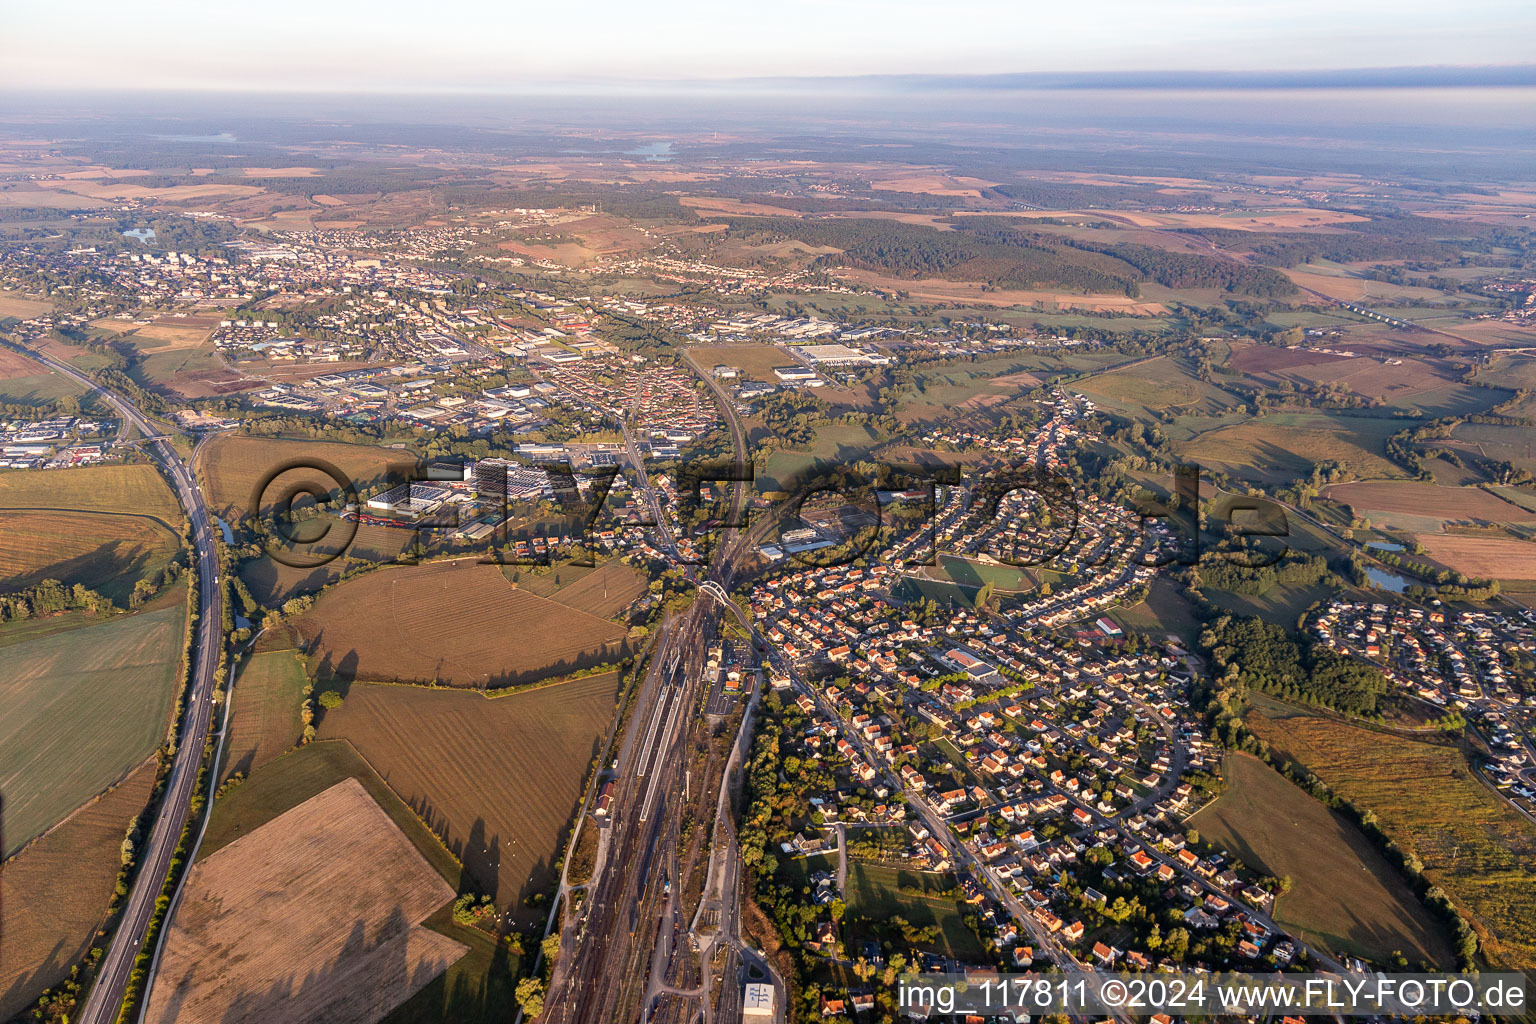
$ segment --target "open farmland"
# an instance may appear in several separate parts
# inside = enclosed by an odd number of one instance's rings
[[[76,810],[65,822],[3,865],[4,900],[0,904],[0,1020],[18,1014],[45,989],[63,980],[89,947],[111,899],[120,863],[120,848],[130,821],[144,809],[154,782],[154,765],[146,762],[118,786]]]
[[[318,679],[413,681],[488,688],[511,685],[568,672],[613,659],[623,650],[624,630],[605,620],[515,588],[496,566],[463,559],[412,566],[388,567],[348,581],[324,595],[298,624],[308,643]]]
[[[52,470],[47,472],[15,471],[0,473],[0,510],[28,509],[134,513],[153,517],[167,524],[179,524],[182,518],[180,509],[171,490],[154,467],[145,464],[99,466]]]
[[[201,851],[207,857],[290,809],[348,778],[361,784],[415,848],[451,886],[461,886],[462,865],[354,750],[345,741],[321,741],[302,746],[255,770],[248,780],[228,792],[215,803]],[[512,993],[519,959],[487,932],[454,924],[447,906],[428,918],[425,925],[469,947],[471,951],[395,1011],[387,1020],[401,1024],[503,1024],[516,1011]]]
[[[0,376],[0,402],[4,402],[43,407],[65,397],[82,393],[80,387],[64,375],[52,373],[38,366],[32,373],[10,372]],[[13,355],[9,369],[20,371],[25,360]]]
[[[1469,576],[1487,579],[1536,580],[1536,542],[1518,540],[1510,538],[1420,534],[1416,538],[1432,558],[1449,568]]]
[[[15,511],[0,513],[0,584],[10,588],[27,588],[51,577],[69,586],[79,583],[101,592],[123,607],[127,604],[136,581],[164,568],[180,550],[180,537],[160,520],[141,516],[60,511],[36,512]]]
[[[251,514],[252,493],[270,473],[301,460],[318,460],[337,467],[362,492],[369,483],[382,483],[389,466],[414,466],[416,457],[406,451],[369,446],[320,441],[282,439],[230,434],[218,436],[206,444],[198,457],[197,466],[211,510],[228,520],[238,521]],[[321,483],[327,491],[339,488],[322,470],[301,469],[285,472],[273,479],[267,493],[268,507],[292,485],[311,482]]]
[[[51,301],[44,298],[31,297],[12,290],[0,290],[0,317],[14,317],[20,319],[29,319],[49,312],[53,309]]]
[[[4,794],[3,826],[5,857],[133,770],[165,740],[168,716],[180,678],[185,636],[184,588],[177,587],[167,599],[169,606],[0,647],[0,747],[0,793]]]
[[[1280,413],[1220,425],[1199,432],[1175,446],[1185,458],[1241,479],[1280,484],[1310,472],[1312,465],[1330,461],[1344,463],[1355,476],[1399,478],[1405,474],[1385,456],[1385,439],[1402,427],[1401,421],[1310,412]]]
[[[195,864],[188,873],[185,894],[165,944],[160,971],[144,1018],[153,1024],[233,1024],[244,1021],[279,1024],[324,1020],[344,1024],[374,1024],[440,974],[464,953],[467,947],[419,924],[455,893],[358,782],[348,778]]]
[[[616,707],[618,674],[609,673],[493,698],[474,693],[400,686],[358,684],[350,687],[343,707],[323,715],[321,737],[347,739],[387,783],[455,851],[476,888],[495,895],[499,903],[516,907],[522,896],[549,885],[564,833],[577,808],[586,772]]]
[[[1143,419],[1149,419],[1166,410],[1178,413],[1221,413],[1240,406],[1243,402],[1218,387],[1200,380],[1185,359],[1163,356],[1087,378],[1076,383],[1073,388],[1084,393],[1101,405]]]
[[[1450,745],[1412,740],[1368,728],[1305,714],[1274,718],[1254,712],[1247,723],[1282,758],[1305,766],[1340,796],[1375,813],[1382,830],[1423,862],[1425,878],[1447,892],[1477,930],[1486,958],[1497,967],[1530,971],[1536,967],[1536,827],[1477,779],[1459,750]]]
[[[1453,427],[1450,440],[1436,443],[1472,453],[1496,461],[1506,461],[1530,472],[1536,472],[1536,430],[1526,426],[1503,425],[1484,423],[1465,422]]]
[[[1240,857],[1246,864],[1276,877],[1290,876],[1294,887],[1276,903],[1274,919],[1306,940],[1336,953],[1365,956],[1377,962],[1387,962],[1394,950],[1401,950],[1411,963],[1427,961],[1446,968],[1453,964],[1450,949],[1423,907],[1396,872],[1358,829],[1254,756],[1234,753],[1224,763],[1226,787],[1220,798],[1191,819],[1203,838]]]
[[[633,569],[619,562],[613,562],[602,566],[578,580],[563,586],[548,596],[553,601],[601,618],[610,619],[623,613],[634,601],[647,592],[647,579]]]
[[[1490,523],[1536,521],[1536,515],[1477,487],[1449,487],[1426,483],[1405,481],[1383,482],[1371,481],[1334,485],[1325,489],[1324,497],[1349,505],[1360,516],[1371,519],[1379,525],[1389,525],[1393,514],[1435,518],[1447,521],[1478,521]]]
[[[339,519],[324,518],[298,527],[299,541],[307,541],[312,535],[320,538],[313,543],[295,543],[283,546],[284,555],[302,563],[293,567],[268,555],[246,561],[240,573],[256,600],[268,606],[276,606],[296,594],[313,592],[337,580],[351,564],[385,565],[400,560],[403,553],[412,550],[418,538],[425,544],[433,539],[430,532],[419,534],[413,530],[358,523],[355,533]]]
[[[242,667],[235,681],[224,767],[225,776],[238,772],[247,775],[254,769],[292,748],[301,739],[303,728],[300,713],[303,687],[309,683],[302,662],[295,650],[271,650],[254,654]]]

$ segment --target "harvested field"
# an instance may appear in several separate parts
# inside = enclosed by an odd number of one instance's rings
[[[160,971],[144,1018],[152,1024],[299,1024],[319,1020],[343,1024],[374,1024],[462,957],[467,947],[419,924],[455,894],[357,780],[348,779],[313,797],[191,867],[183,899],[167,938]]]
[[[80,805],[126,776],[165,740],[168,716],[181,673],[186,613],[179,599],[171,606],[40,637],[0,648],[0,706],[6,709],[0,724],[0,794],[4,795],[3,814],[4,856],[9,856],[36,835],[53,826]]]
[[[1337,794],[1375,813],[1384,832],[1422,861],[1427,881],[1444,889],[1477,930],[1486,958],[1499,969],[1536,970],[1536,827],[1476,778],[1462,753],[1455,746],[1415,740],[1302,712],[1282,718],[1251,712],[1247,723],[1281,758],[1306,766]]]
[[[168,318],[137,325],[134,321],[108,318],[93,322],[91,326],[121,335],[125,341],[139,349],[156,351],[198,348],[208,341],[213,329],[189,318]]]
[[[228,521],[237,522],[249,515],[254,489],[273,471],[306,459],[320,460],[336,467],[364,493],[369,484],[382,483],[389,466],[411,467],[418,461],[412,453],[402,450],[320,441],[278,439],[226,433],[206,443],[196,464],[210,507]],[[313,468],[288,471],[274,478],[267,489],[267,508],[290,487],[299,483],[318,482],[331,491],[340,489],[324,472]]]
[[[647,592],[648,582],[644,576],[628,566],[615,562],[602,566],[578,580],[561,587],[548,597],[553,601],[604,619],[611,619],[626,611],[633,602]]]
[[[1346,360],[1350,357],[1304,349],[1286,348],[1273,345],[1256,344],[1234,348],[1228,362],[1229,366],[1242,372],[1255,374],[1289,370],[1301,367]]]
[[[1234,854],[1256,870],[1293,880],[1293,889],[1277,901],[1274,916],[1278,923],[1337,955],[1361,955],[1380,963],[1388,962],[1394,950],[1401,950],[1411,963],[1427,961],[1447,969],[1454,963],[1449,946],[1423,907],[1398,874],[1357,828],[1255,757],[1244,754],[1228,755],[1224,765],[1226,788],[1219,799],[1190,819],[1204,838]]]
[[[256,599],[264,605],[275,606],[296,594],[312,592],[338,579],[343,571],[353,562],[380,565],[396,562],[411,547],[417,535],[414,531],[366,524],[360,525],[343,550],[340,546],[352,532],[339,520],[319,520],[316,529],[328,526],[330,530],[317,543],[291,546],[285,550],[295,558],[315,562],[340,554],[316,568],[288,566],[269,556],[250,560],[242,569],[242,577]]]
[[[180,524],[182,516],[174,495],[156,469],[145,464],[99,466],[52,470],[46,472],[14,471],[0,473],[0,509],[53,509],[98,512],[125,512],[154,517],[168,524]]]
[[[0,348],[0,379],[8,379],[43,375],[51,372],[46,366],[8,348]]]
[[[255,654],[246,662],[236,678],[224,767],[224,777],[237,772],[245,775],[295,746],[302,736],[303,726],[300,714],[303,688],[309,681],[296,650],[270,650]]]
[[[618,677],[613,672],[491,699],[475,693],[391,685],[357,684],[350,687],[343,707],[323,715],[321,737],[346,739],[460,858],[473,885],[509,906],[519,906],[522,895],[541,890],[551,882],[564,833],[578,807],[585,775],[616,706]]]
[[[0,317],[14,317],[18,319],[30,319],[51,311],[53,307],[50,301],[46,299],[29,297],[13,291],[0,290]]]
[[[1451,569],[1469,576],[1487,579],[1527,580],[1536,579],[1536,543],[1508,538],[1420,534],[1416,538],[1432,558]]]
[[[0,880],[5,896],[0,905],[0,1020],[22,1012],[45,989],[65,979],[73,965],[86,954],[111,898],[120,863],[120,847],[130,821],[144,810],[154,782],[155,766],[146,762],[118,786],[76,810],[67,821],[0,867]]]
[[[1449,487],[1420,482],[1357,482],[1330,486],[1323,491],[1325,497],[1348,505],[1360,515],[1371,519],[1379,525],[1389,525],[1393,513],[1452,521],[1477,521],[1491,523],[1536,521],[1536,515],[1476,487]]]
[[[51,577],[69,586],[79,583],[103,593],[120,606],[127,605],[136,581],[164,568],[181,548],[179,536],[159,520],[142,516],[56,511],[42,512],[0,511],[0,585],[10,588],[27,588]]]
[[[512,587],[497,566],[463,559],[412,566],[390,567],[353,579],[327,593],[298,624],[318,665],[315,670],[318,679],[409,681],[492,688],[533,681],[611,660],[621,652],[626,631],[605,620]]]

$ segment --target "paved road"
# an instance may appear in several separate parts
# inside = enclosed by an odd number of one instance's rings
[[[191,471],[171,444],[163,439],[147,442],[147,448],[166,473],[191,524],[191,538],[197,558],[199,616],[192,655],[194,667],[191,694],[167,786],[148,841],[140,852],[140,867],[119,922],[79,1017],[78,1024],[111,1024],[116,1019],[132,969],[169,870],[169,864],[185,825],[212,716],[212,696],[222,636],[222,596],[217,580],[219,570],[214,526]],[[124,396],[103,388],[71,366],[35,351],[31,356],[101,396],[146,437],[160,435],[160,430]]]

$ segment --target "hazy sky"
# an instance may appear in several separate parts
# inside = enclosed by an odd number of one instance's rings
[[[251,89],[518,89],[555,80],[936,72],[968,73],[1167,69],[1289,69],[1529,62],[1536,53],[1536,4],[1529,0],[1260,0],[947,0],[780,0],[763,6],[687,0],[595,0],[574,4],[466,0],[441,5],[395,0],[271,0],[251,4],[208,0],[80,0],[60,5],[0,0],[0,88],[177,87]]]

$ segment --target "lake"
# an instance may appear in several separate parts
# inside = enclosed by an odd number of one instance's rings
[[[1403,593],[1407,586],[1411,585],[1411,581],[1406,577],[1380,569],[1368,566],[1365,571],[1367,577],[1371,585],[1395,593]]]
[[[156,233],[154,229],[150,228],[137,228],[124,231],[121,233],[125,237],[132,238],[144,243],[148,243],[156,238]]]

